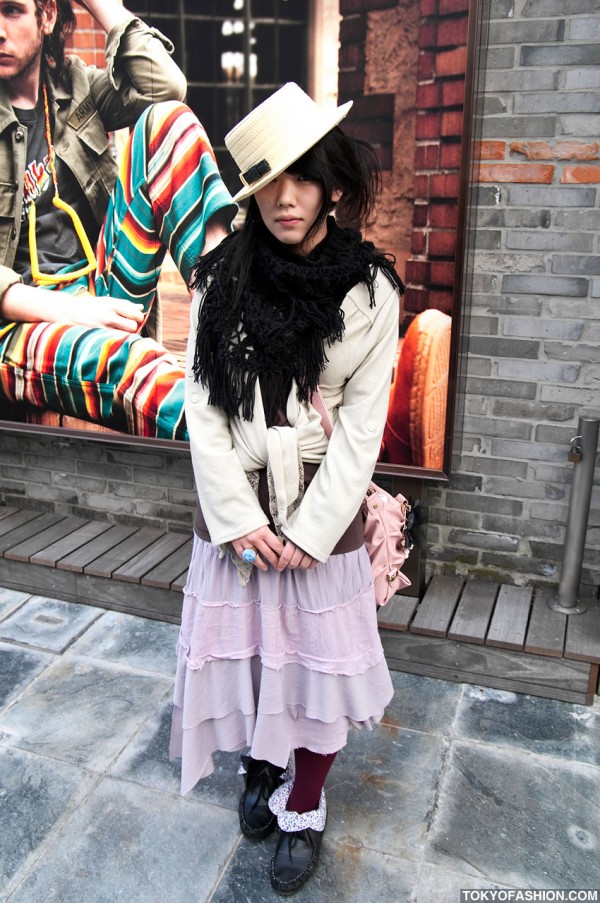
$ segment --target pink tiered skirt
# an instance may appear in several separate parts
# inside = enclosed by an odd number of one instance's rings
[[[185,794],[213,771],[212,755],[216,750],[232,751],[250,747],[251,756],[285,767],[293,749],[303,747],[322,754],[334,753],[345,745],[350,726],[371,729],[380,719],[394,692],[378,632],[369,558],[364,548],[334,556],[313,570],[261,571],[255,568],[248,585],[241,587],[235,566],[212,545],[196,537],[184,597],[175,684],[170,756],[182,759],[181,793]]]

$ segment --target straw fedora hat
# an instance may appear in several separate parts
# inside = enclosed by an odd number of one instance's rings
[[[235,202],[244,200],[262,188],[283,172],[313,146],[346,116],[352,105],[352,100],[336,108],[322,108],[295,83],[289,81],[259,105],[234,127],[225,137],[225,144],[240,170],[240,178],[244,186],[234,197]]]

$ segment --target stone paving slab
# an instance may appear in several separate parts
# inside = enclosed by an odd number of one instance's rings
[[[374,851],[334,842],[327,833],[323,841],[321,861],[315,873],[307,884],[291,898],[298,903],[331,903],[336,900],[345,903],[408,903],[417,872],[416,864]],[[210,903],[273,903],[281,898],[271,888],[269,876],[271,859],[276,848],[277,838],[275,834],[263,842],[253,843],[243,840],[239,845],[212,898]]]
[[[438,776],[443,763],[443,746],[440,738],[380,725],[372,732],[351,733],[347,745],[339,754],[328,778],[327,789],[330,820],[328,835],[331,839],[354,847],[374,850],[408,860],[418,860],[422,855],[430,814],[434,805]]]
[[[391,673],[394,689],[394,697],[385,712],[383,723],[400,728],[406,728],[439,735],[445,734],[450,731],[463,695],[463,685],[432,678],[426,679],[419,676],[403,672],[396,671]]]
[[[89,796],[53,841],[42,860],[11,897],[9,903],[114,903],[121,900],[125,903],[165,903],[170,900],[197,902],[208,899],[239,839],[238,815],[225,809],[155,793],[137,786],[106,778]]]
[[[0,638],[29,646],[59,653],[63,651],[102,614],[102,609],[40,596],[32,596],[12,614],[0,623]]]
[[[31,687],[25,691],[9,710],[0,715],[0,744],[38,752],[43,755],[98,771],[104,771],[142,725],[157,709],[170,688],[169,679],[85,660],[60,658]]]
[[[467,687],[465,691],[461,708],[455,726],[458,736],[483,742],[509,746],[540,755],[544,754],[600,766],[600,706],[598,698],[593,706],[570,705],[554,700],[483,688]]]
[[[108,662],[112,662],[133,668],[162,674],[172,677],[175,668],[176,650],[179,628],[175,625],[112,611],[103,614],[71,647],[71,652]]]
[[[237,808],[242,781],[237,774],[239,754],[217,753],[214,773],[183,799],[179,794],[180,765],[167,759],[177,627],[132,616],[0,590],[0,899],[5,903],[148,903],[184,900],[194,903],[264,903],[276,900],[267,876],[276,836],[254,845],[239,835]],[[600,766],[599,705],[581,706],[394,672],[395,697],[374,732],[352,732],[327,781],[329,819],[320,867],[310,883],[294,898],[300,903],[340,900],[356,903],[458,903],[460,889],[559,888],[600,886]]]
[[[31,650],[0,642],[0,710],[11,703],[48,665],[54,661],[54,656],[49,653],[45,653],[39,650]]]
[[[31,596],[27,593],[0,587],[0,621],[4,620],[5,618],[18,608]]]
[[[43,852],[57,824],[75,810],[89,788],[93,778],[81,770],[17,750],[0,748],[0,899],[5,899],[2,895],[19,871],[27,870]]]
[[[411,897],[406,899],[413,903],[460,903],[460,890],[507,890],[508,886],[479,880],[463,873],[454,872],[426,863],[421,868],[421,869]]]
[[[535,888],[600,888],[600,770],[593,766],[519,752],[507,753],[506,749],[456,741],[452,747],[425,856],[425,861],[462,871],[475,877],[516,887]]]
[[[169,761],[168,754],[172,704],[170,694],[164,701],[154,717],[150,718],[126,747],[110,771],[113,776],[138,783],[152,789],[179,794],[181,771],[179,760]],[[231,753],[215,753],[213,757],[215,769],[211,775],[199,783],[185,798],[207,802],[237,810],[239,799],[243,784],[237,773],[239,765],[239,755]]]

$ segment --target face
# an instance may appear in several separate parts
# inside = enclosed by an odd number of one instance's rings
[[[307,234],[317,219],[323,203],[324,196],[321,182],[310,179],[302,175],[285,172],[254,194],[262,219],[266,227],[273,236],[293,252],[305,256],[327,235],[327,223],[323,222],[315,234],[305,241]]]
[[[32,79],[38,80],[43,40],[45,36],[51,34],[56,20],[56,0],[48,0],[40,12],[34,0],[15,0],[11,2],[0,0],[0,79],[19,83]]]

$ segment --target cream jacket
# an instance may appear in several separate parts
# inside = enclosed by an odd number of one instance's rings
[[[212,541],[216,546],[233,540],[269,523],[245,474],[267,466],[271,467],[284,535],[314,558],[324,562],[359,509],[378,456],[387,411],[394,358],[398,340],[399,296],[384,275],[380,275],[376,291],[376,305],[371,309],[367,287],[361,283],[348,294],[342,304],[345,326],[344,339],[327,349],[328,363],[320,379],[320,390],[335,425],[328,443],[318,413],[311,405],[299,404],[294,387],[288,399],[287,418],[291,426],[266,428],[259,388],[257,392],[253,420],[229,419],[223,410],[208,403],[208,390],[194,380],[192,366],[201,296],[196,291],[191,308],[191,327],[187,354],[185,407],[197,492]],[[287,516],[298,496],[299,461],[322,462],[299,505]]]

